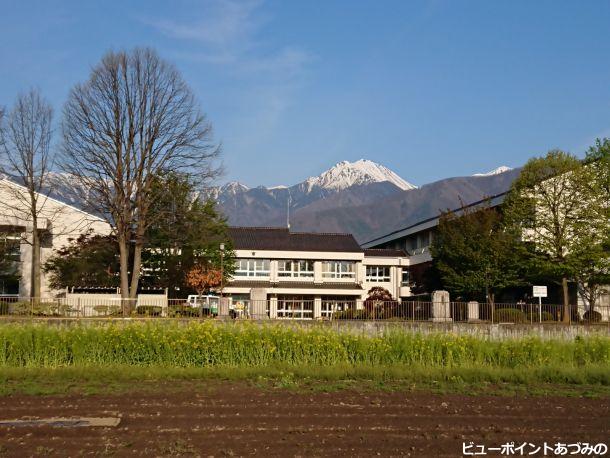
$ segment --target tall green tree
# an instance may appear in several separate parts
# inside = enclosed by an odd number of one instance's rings
[[[505,205],[505,213],[512,226],[522,234],[523,240],[531,244],[530,267],[561,284],[563,293],[563,321],[570,321],[568,285],[569,281],[575,281],[583,267],[583,261],[592,255],[591,247],[601,243],[604,223],[602,208],[603,202],[600,196],[592,191],[590,184],[591,172],[573,155],[557,150],[552,150],[543,157],[531,159],[523,168],[519,177],[513,184]]]
[[[234,254],[227,236],[227,226],[223,217],[217,212],[213,201],[201,198],[194,183],[188,175],[170,172],[157,176],[153,184],[157,197],[150,209],[153,222],[146,232],[142,263],[141,287],[166,288],[173,297],[183,296],[193,290],[186,281],[187,274],[194,265],[203,263],[224,272],[223,283],[234,272]],[[88,234],[80,237],[68,246],[57,251],[45,264],[44,269],[50,276],[51,286],[56,289],[70,287],[119,286],[120,257],[117,241],[114,236],[99,236]],[[224,251],[219,250],[222,243],[225,247]]]
[[[597,139],[595,145],[589,148],[583,167],[588,177],[589,191],[593,201],[600,201],[601,205],[594,207],[602,212],[600,219],[605,225],[600,232],[600,240],[592,240],[590,246],[583,252],[578,253],[580,265],[576,276],[579,294],[588,302],[590,310],[594,310],[598,299],[604,292],[608,293],[610,282],[610,139]]]
[[[608,202],[610,202],[610,139],[605,138],[603,139],[597,139],[595,144],[587,150],[586,160],[586,164],[591,165],[591,169],[594,173],[595,180],[594,184],[598,187],[598,191],[604,194]],[[607,206],[605,211],[610,211]]]
[[[143,254],[144,277],[143,285],[169,288],[172,295],[182,295],[191,289],[186,281],[186,274],[195,265],[203,262],[223,271],[225,283],[234,270],[234,254],[228,237],[226,220],[216,209],[214,200],[204,198],[188,175],[177,173],[167,173],[157,177],[153,185],[159,198],[152,205],[150,211],[154,222],[149,228],[146,234],[146,248]],[[221,253],[221,244],[225,246]]]
[[[459,214],[449,212],[442,214],[431,248],[433,259],[433,269],[437,271],[444,287],[454,294],[473,299],[484,296],[489,303],[494,303],[496,294],[503,289],[522,283],[521,268],[518,255],[520,243],[516,233],[505,227],[502,220],[502,215],[495,209],[486,206],[481,208],[463,208]]]
[[[116,240],[113,236],[104,236],[87,233],[82,234],[68,245],[57,250],[43,265],[43,271],[48,275],[50,288],[58,290],[71,287],[83,288],[104,287],[119,287],[119,267],[118,246]]]

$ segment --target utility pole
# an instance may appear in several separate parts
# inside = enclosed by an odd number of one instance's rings
[[[287,229],[290,230],[290,209],[291,199],[290,190],[288,190],[287,209]]]
[[[221,243],[219,249],[220,247],[221,261],[221,279],[220,296],[223,297],[224,279],[224,253],[225,247],[224,243]]]

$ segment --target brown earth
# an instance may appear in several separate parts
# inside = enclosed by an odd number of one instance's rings
[[[121,394],[42,396],[13,395],[0,398],[0,420],[29,418],[121,416],[120,426],[112,428],[32,426],[22,427],[0,426],[0,456],[185,456],[237,456],[248,455],[271,456],[412,456],[423,457],[462,456],[462,442],[497,446],[508,441],[536,443],[579,442],[608,442],[610,438],[610,404],[607,399],[441,395],[417,392],[359,392],[352,390],[306,393],[280,389],[260,388],[233,382],[211,388],[201,385],[188,385],[162,393],[144,390]]]

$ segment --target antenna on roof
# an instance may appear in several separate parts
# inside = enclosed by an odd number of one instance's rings
[[[291,198],[290,191],[288,192],[287,207],[287,229],[290,230],[290,208]]]

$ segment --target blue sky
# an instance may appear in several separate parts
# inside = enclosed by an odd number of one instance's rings
[[[0,1],[0,105],[11,105],[17,93],[36,85],[56,108],[57,119],[71,85],[86,79],[90,69],[108,49],[154,46],[162,56],[175,63],[195,92],[215,129],[215,138],[223,144],[226,173],[222,181],[238,180],[250,185],[293,184],[342,160],[372,159],[389,167],[407,180],[418,185],[446,177],[484,172],[500,165],[519,166],[530,157],[558,147],[581,155],[597,136],[610,136],[610,2],[604,1],[320,1],[242,1],[214,0],[187,1]]]

